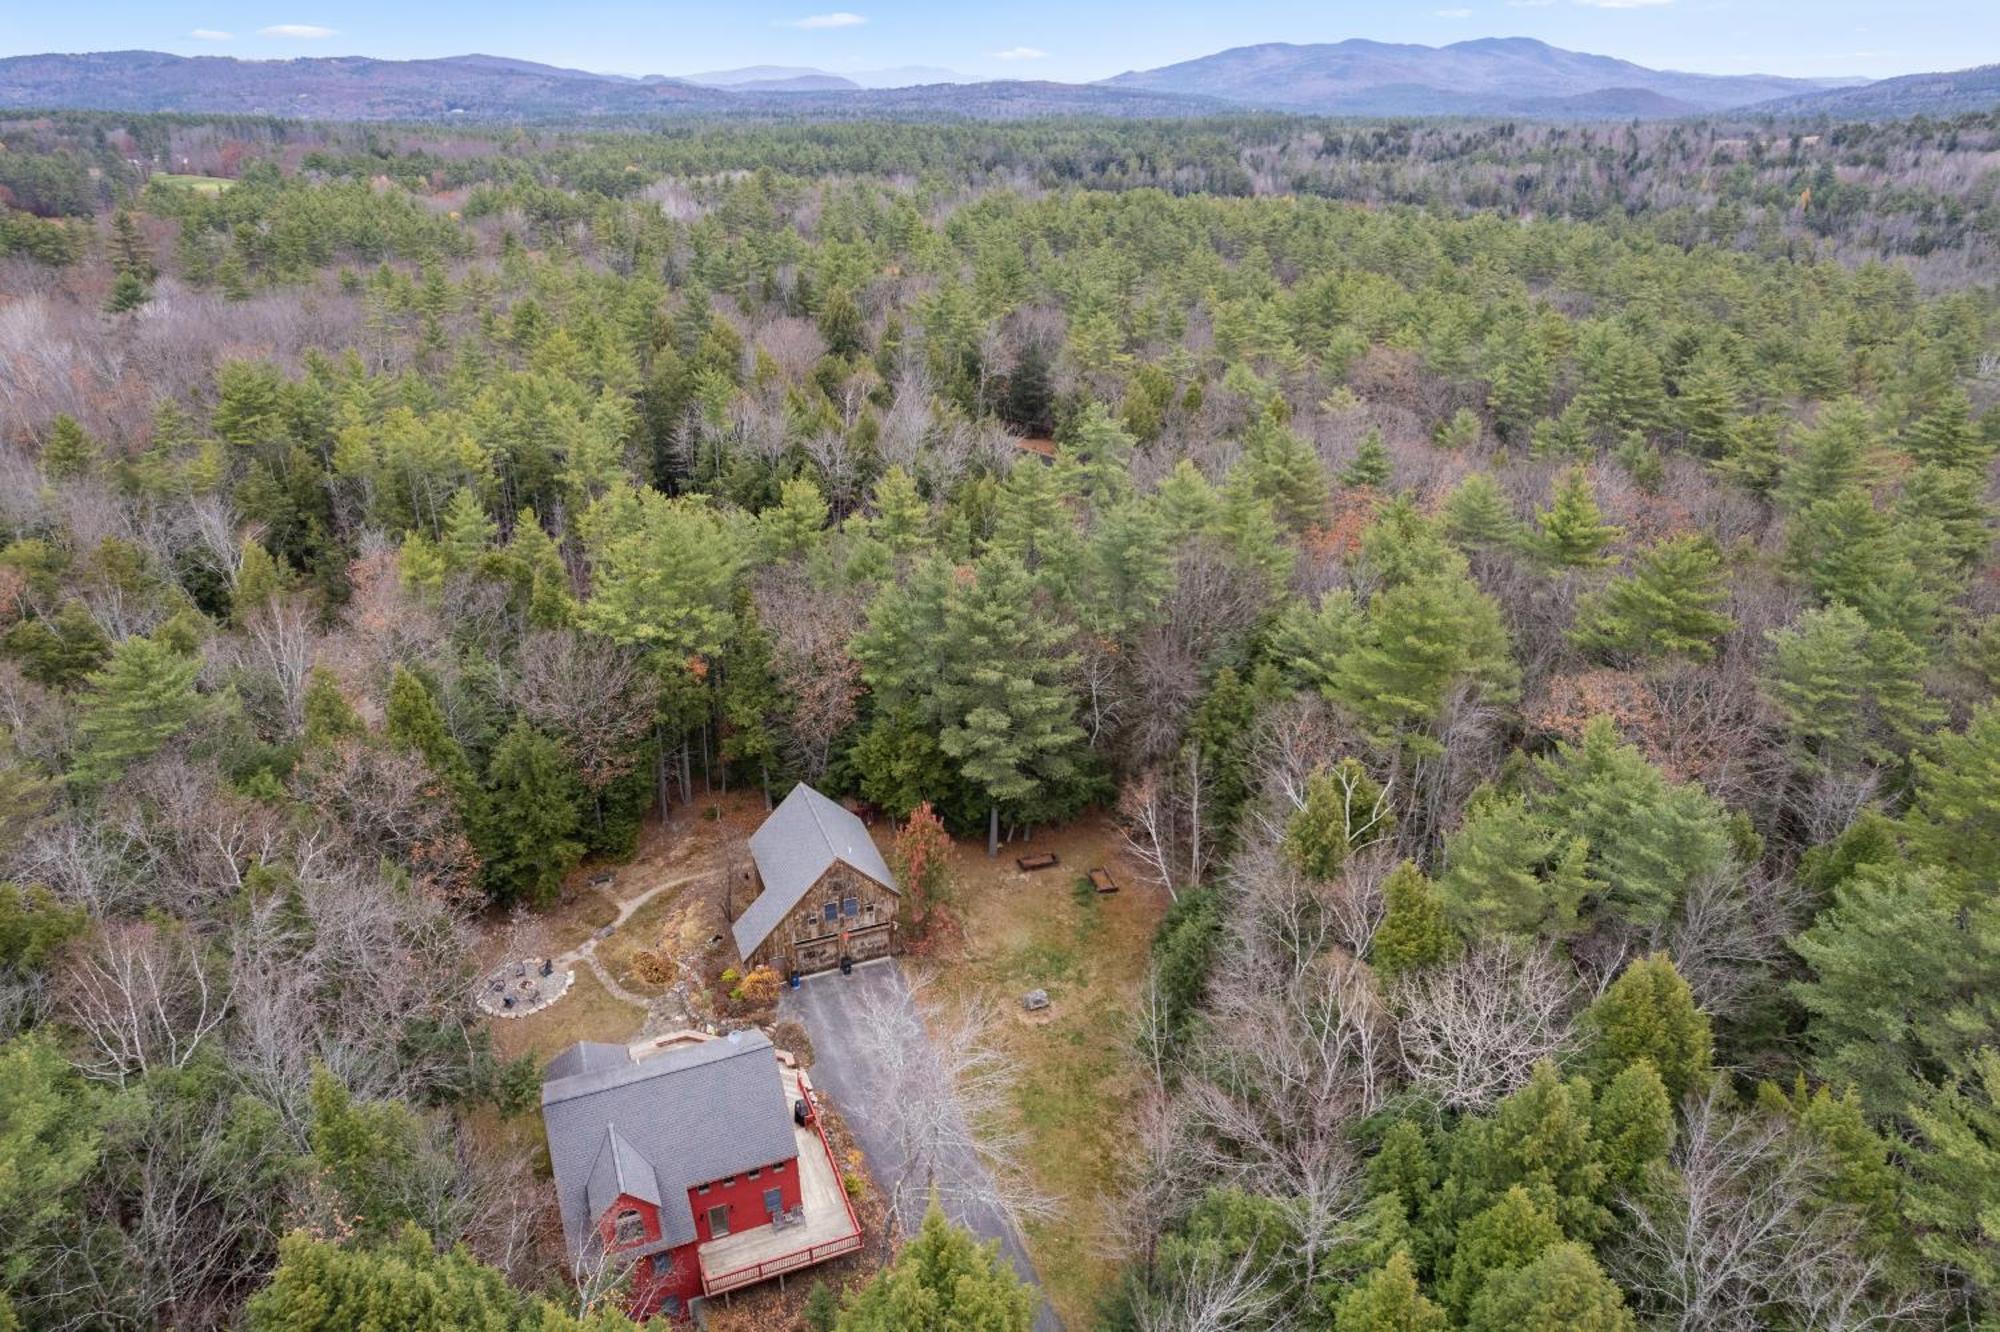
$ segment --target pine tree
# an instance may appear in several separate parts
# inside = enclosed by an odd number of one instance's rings
[[[1555,826],[1588,842],[1590,875],[1604,885],[1604,907],[1613,914],[1633,923],[1659,924],[1671,916],[1691,882],[1730,872],[1734,863],[1734,844],[1726,811],[1700,785],[1672,783],[1633,746],[1621,743],[1609,718],[1599,717],[1588,723],[1580,743],[1559,743],[1555,755],[1537,760],[1536,767],[1549,789],[1536,803],[1537,812]]]
[[[1630,573],[1619,576],[1580,604],[1571,638],[1582,650],[1618,658],[1650,658],[1678,655],[1705,662],[1713,658],[1717,641],[1735,625],[1721,609],[1730,600],[1718,553],[1707,535],[1695,533],[1669,538],[1640,552]]]
[[[1371,428],[1360,442],[1354,456],[1339,475],[1340,484],[1350,488],[1381,488],[1390,478],[1392,469],[1390,457],[1379,428]]]
[[[747,589],[737,595],[737,628],[722,659],[721,711],[727,727],[720,746],[723,760],[755,774],[765,793],[767,807],[770,800],[770,769],[779,756],[774,724],[783,712],[783,702],[773,671],[771,641]]]
[[[471,786],[471,767],[461,746],[451,734],[442,709],[424,681],[408,668],[397,666],[392,675],[384,716],[384,732],[390,743],[415,752],[439,775],[465,794]]]
[[[1912,425],[1905,435],[1905,448],[1920,463],[1952,469],[1982,467],[1991,452],[1972,421],[1970,402],[1962,391],[1953,391],[1939,405]]]
[[[836,1325],[839,1332],[907,1332],[919,1328],[929,1332],[1027,1332],[1034,1320],[1035,1296],[998,1254],[996,1244],[979,1244],[968,1232],[947,1222],[933,1202],[916,1236],[896,1255],[894,1262],[853,1298]]]
[[[138,309],[151,299],[151,291],[140,277],[130,272],[122,272],[115,279],[111,290],[107,297],[104,308],[107,314],[123,314]]]
[[[1657,953],[1630,963],[1620,977],[1585,1011],[1586,1063],[1600,1081],[1609,1082],[1628,1067],[1644,1060],[1652,1064],[1666,1092],[1676,1104],[1707,1081],[1711,1073],[1712,1038],[1708,1016],[1697,1006],[1691,990],[1665,953]]]
[[[133,277],[143,286],[152,282],[158,274],[150,249],[129,211],[121,208],[114,213],[110,243],[110,257],[114,267],[120,275]]]
[[[984,795],[989,805],[989,854],[997,854],[1001,808],[1030,810],[1033,801],[1073,775],[1084,734],[1073,720],[1077,702],[1067,678],[1075,657],[1066,651],[1068,631],[1036,603],[1033,580],[1021,564],[1004,554],[989,555],[968,578],[955,579],[943,605],[942,638],[931,695],[940,751],[958,764],[963,778]]]
[[[1766,689],[1802,768],[1838,772],[1862,763],[1885,763],[1904,752],[1943,717],[1943,709],[1923,690],[1923,654],[1897,629],[1872,629],[1855,608],[1840,603],[1806,612],[1793,624],[1770,635],[1774,647]]]
[[[1552,368],[1538,332],[1531,328],[1522,331],[1494,375],[1488,405],[1502,439],[1516,447],[1528,440],[1533,426],[1548,408],[1553,382]]]
[[[309,674],[302,702],[304,718],[302,742],[307,748],[324,748],[346,738],[359,736],[365,729],[358,715],[343,693],[335,676],[323,666],[315,665]]]
[[[1605,563],[1604,549],[1622,537],[1623,529],[1604,521],[1588,475],[1580,466],[1568,469],[1559,477],[1550,508],[1537,513],[1538,539],[1535,546],[1543,559],[1558,567],[1589,568]]]
[[[1666,421],[1667,409],[1660,364],[1656,355],[1633,335],[1611,325],[1598,325],[1585,332],[1578,353],[1584,382],[1577,399],[1595,427],[1618,436],[1634,430],[1650,436]]]
[[[823,302],[818,321],[818,328],[827,345],[828,354],[843,359],[851,359],[868,351],[866,324],[859,308],[851,294],[843,288],[832,291]],[[704,300],[702,315],[708,314]]]
[[[462,487],[454,492],[444,511],[438,546],[448,570],[458,573],[475,571],[497,535],[497,526],[489,516],[484,505],[469,487]]]
[[[1451,956],[1459,944],[1447,921],[1443,898],[1438,889],[1412,861],[1405,860],[1391,873],[1384,884],[1385,914],[1370,943],[1368,961],[1384,976],[1390,978],[1434,964]]]
[[[1567,839],[1529,811],[1521,797],[1476,796],[1461,829],[1446,840],[1445,871],[1436,884],[1447,916],[1460,933],[1473,940],[1505,934],[1558,936],[1575,930],[1582,901],[1595,887],[1585,868],[1589,848],[1582,839]]]
[[[636,1325],[615,1309],[603,1309],[577,1319],[544,1300],[519,1294],[500,1271],[477,1261],[462,1245],[441,1253],[424,1232],[408,1225],[384,1243],[370,1246],[346,1245],[295,1231],[279,1241],[279,1261],[269,1284],[245,1305],[243,1324],[251,1332],[352,1332],[361,1328],[396,1328],[403,1332],[465,1332],[469,1329],[519,1329],[523,1332],[636,1332]]]
[[[87,475],[95,471],[102,458],[101,445],[87,433],[75,419],[67,414],[59,414],[52,423],[49,434],[42,447],[41,464],[44,475],[51,480],[68,480]]]
[[[1923,1255],[1964,1277],[1987,1312],[2000,1306],[2000,1237],[1991,1220],[2000,1204],[2000,1050],[1986,1047],[1972,1056],[1969,1077],[1926,1090],[1907,1115],[1915,1134],[1906,1151],[1911,1175],[1902,1211]]]
[[[1739,387],[1735,371],[1722,356],[1705,354],[1697,359],[1681,379],[1678,396],[1673,400],[1673,417],[1690,451],[1703,458],[1716,459],[1723,457],[1730,447],[1739,408]]]
[[[930,506],[924,501],[913,477],[899,464],[887,468],[877,480],[871,496],[872,519],[871,530],[898,557],[911,555],[924,544],[931,519]]]
[[[1873,424],[1864,405],[1851,398],[1824,407],[1813,427],[1800,433],[1793,458],[1786,466],[1776,494],[1780,505],[1795,513],[1804,511],[1813,505],[1866,485],[1873,479],[1877,449]]]
[[[700,495],[669,497],[647,487],[613,490],[591,507],[580,524],[591,563],[592,595],[578,610],[579,626],[623,644],[654,651],[669,665],[717,655],[732,628],[731,589],[744,552],[738,535]]]
[[[1486,700],[1507,702],[1518,687],[1518,670],[1512,658],[1507,632],[1496,605],[1459,568],[1446,568],[1378,592],[1369,602],[1363,630],[1354,646],[1337,663],[1332,691],[1385,737],[1396,737],[1422,751],[1435,745],[1422,731],[1439,717],[1450,692],[1462,683],[1475,683]]]
[[[1910,541],[1922,552],[1918,558],[1923,564],[1942,564],[1968,573],[1982,561],[1992,545],[1991,510],[1984,500],[1985,478],[1983,471],[1925,464],[1908,476],[1894,510]]]
[[[230,597],[230,616],[232,623],[239,627],[245,624],[254,613],[266,607],[284,591],[285,580],[278,566],[261,542],[252,540],[244,542]]]
[[[1466,1324],[1467,1332],[1634,1332],[1636,1325],[1619,1287],[1602,1271],[1586,1247],[1567,1242],[1549,1248],[1530,1264],[1497,1275],[1482,1291],[1474,1303]]]
[[[552,899],[585,849],[575,837],[579,827],[579,786],[559,747],[519,718],[495,749],[487,772],[486,831],[480,840],[486,853],[485,878],[494,897],[501,902],[520,900],[543,903]]]
[[[1254,422],[1243,438],[1243,456],[1231,471],[1230,482],[1247,484],[1249,493],[1269,503],[1279,521],[1294,532],[1323,522],[1328,494],[1326,471],[1316,451],[1301,437],[1265,413]]]
[[[1439,1284],[1439,1294],[1448,1308],[1462,1315],[1492,1275],[1530,1263],[1545,1250],[1563,1241],[1564,1233],[1554,1216],[1519,1184],[1511,1186],[1490,1206],[1468,1218],[1457,1229],[1449,1269]]]
[[[104,667],[87,677],[85,701],[77,721],[79,741],[69,780],[87,787],[101,786],[121,776],[127,769],[157,752],[192,723],[201,705],[193,684],[201,666],[197,658],[174,652],[154,639],[134,636],[116,645]]]
[[[1592,1131],[1598,1145],[1598,1158],[1605,1168],[1607,1188],[1620,1193],[1635,1193],[1643,1189],[1665,1163],[1675,1127],[1675,1112],[1665,1083],[1650,1058],[1640,1058],[1613,1075],[1596,1100],[1592,1114]]]
[[[1337,875],[1353,849],[1382,840],[1395,824],[1382,790],[1357,760],[1348,757],[1332,768],[1319,770],[1307,780],[1303,805],[1292,814],[1285,827],[1284,846],[1289,859],[1303,874],[1325,882]]]
[[[1506,550],[1521,547],[1528,532],[1489,473],[1474,472],[1465,477],[1447,499],[1443,514],[1444,529],[1455,543],[1466,550]]]
[[[1361,1279],[1343,1295],[1334,1313],[1334,1332],[1446,1332],[1450,1324],[1446,1312],[1421,1294],[1408,1253],[1399,1250],[1382,1266]]]
[[[818,485],[811,478],[802,476],[787,480],[781,486],[779,503],[763,511],[757,518],[766,551],[775,561],[804,558],[821,540],[826,528],[830,510]]]
[[[563,628],[571,624],[576,617],[576,605],[567,568],[555,540],[544,530],[532,509],[523,509],[517,515],[507,548],[525,597],[529,622],[537,629]]]
[[[80,1205],[79,1189],[98,1168],[105,1138],[105,1107],[98,1091],[77,1076],[46,1028],[0,1045],[0,1162],[0,1207],[6,1208],[7,1224],[0,1228],[0,1290],[27,1293],[27,1278],[47,1261],[39,1251],[74,1230]]]
[[[1094,509],[1103,510],[1131,493],[1130,461],[1137,442],[1102,403],[1091,402],[1071,427],[1059,450],[1058,469],[1068,471],[1064,486],[1065,491],[1082,496]]]
[[[1957,890],[1971,897],[2000,881],[2000,702],[1989,702],[1975,709],[1963,732],[1940,731],[1916,761],[1916,789],[1906,827],[1916,863],[1937,867]]]
[[[1835,899],[1791,945],[1809,967],[1809,979],[1793,984],[1792,992],[1808,1015],[1807,1034],[1816,1075],[1837,1086],[1854,1085],[1872,1116],[1897,1115],[1921,1091],[1921,1084],[1961,1076],[1974,1049],[1995,1043],[2000,1017],[2000,909],[1981,899],[1967,906],[1939,871],[1924,864],[1919,853],[1914,865],[1907,860],[1859,866],[1836,887]]]

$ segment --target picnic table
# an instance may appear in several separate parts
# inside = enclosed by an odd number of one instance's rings
[[[1056,853],[1040,853],[1018,857],[1016,862],[1019,869],[1025,872],[1037,871],[1057,866],[1060,862]]]
[[[1094,889],[1101,894],[1115,893],[1119,891],[1118,886],[1104,867],[1093,867],[1088,872],[1088,878]]]

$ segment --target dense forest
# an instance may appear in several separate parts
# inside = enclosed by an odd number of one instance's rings
[[[902,818],[928,803],[973,854],[1024,831],[1111,810],[1167,907],[1123,1041],[1137,1084],[1110,1288],[1092,1317],[1102,1329],[1870,1329],[2000,1327],[2000,574],[1990,549],[2000,421],[2000,116],[1823,127],[1236,120],[670,127],[653,133],[484,132],[72,114],[0,122],[0,1327],[336,1327],[342,1300],[403,1326],[616,1328],[616,1305],[568,1285],[535,1156],[471,1149],[472,1118],[533,1116],[541,1067],[501,1056],[469,1000],[478,932],[546,909],[576,866],[628,857],[648,820],[722,790],[814,785]],[[925,1270],[981,1263],[938,1221],[885,1277],[813,1327],[903,1328]],[[1004,1290],[946,1327],[1026,1327]]]

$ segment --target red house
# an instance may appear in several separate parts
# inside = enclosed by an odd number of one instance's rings
[[[697,1297],[714,1296],[860,1248],[860,1228],[814,1113],[797,1123],[795,1104],[813,1105],[810,1082],[758,1032],[743,1032],[712,1039],[691,1035],[632,1047],[585,1042],[571,1047],[551,1062],[543,1087],[543,1112],[558,1199],[572,1264],[581,1271],[609,1263],[634,1266],[630,1312],[636,1317],[684,1316]]]

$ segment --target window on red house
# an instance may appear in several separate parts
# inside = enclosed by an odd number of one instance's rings
[[[621,1246],[641,1242],[645,1237],[645,1225],[643,1215],[636,1209],[629,1208],[619,1211],[615,1221],[615,1243]]]

